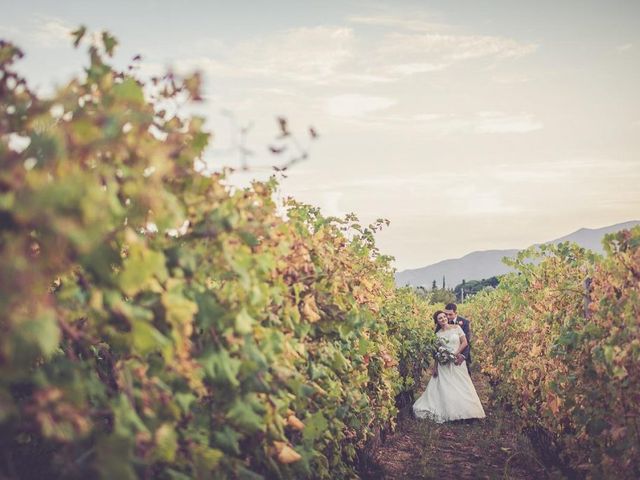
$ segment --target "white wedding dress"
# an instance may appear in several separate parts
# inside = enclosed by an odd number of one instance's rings
[[[453,362],[445,365],[438,365],[438,375],[431,378],[424,392],[413,405],[413,410],[416,417],[421,418],[430,418],[438,423],[455,420],[474,418],[485,418],[485,413],[474,386],[468,373],[465,362],[457,366]],[[445,338],[448,350],[455,353],[458,349],[460,344],[460,336],[465,336],[462,330],[457,324],[454,328],[437,331],[436,336]]]

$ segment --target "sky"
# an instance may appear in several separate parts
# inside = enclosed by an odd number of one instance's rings
[[[136,73],[144,78],[171,69],[182,74],[198,70],[204,75],[205,102],[192,110],[205,117],[215,139],[205,157],[210,169],[239,166],[243,155],[250,169],[230,178],[238,186],[273,173],[269,166],[281,164],[305,150],[310,156],[290,169],[278,194],[319,206],[326,215],[357,214],[364,223],[385,217],[392,223],[376,237],[381,251],[395,257],[396,269],[416,268],[477,250],[520,248],[559,237],[583,227],[594,228],[640,218],[640,2],[620,1],[348,1],[162,1],[0,1],[0,37],[17,43],[27,53],[19,68],[44,96],[82,70],[87,54],[71,49],[68,31],[83,23],[92,31],[108,30],[121,41],[114,62],[124,67],[136,53],[144,58]],[[296,141],[283,144],[277,141],[277,117],[285,117]],[[268,146],[287,147],[281,155],[270,154]],[[320,136],[311,142],[307,127],[315,128]]]

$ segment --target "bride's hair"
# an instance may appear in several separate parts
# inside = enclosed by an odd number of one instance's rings
[[[433,319],[436,326],[435,331],[435,332],[439,332],[437,331],[441,330],[441,326],[439,324],[437,320],[437,318],[440,314],[444,314],[445,312],[441,310],[437,310],[433,315]]]

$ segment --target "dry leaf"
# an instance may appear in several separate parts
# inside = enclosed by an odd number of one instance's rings
[[[293,428],[297,430],[302,431],[304,428],[304,423],[294,415],[290,415],[287,419],[287,424]]]
[[[279,462],[285,464],[289,464],[298,461],[303,457],[285,443],[284,442],[274,441],[274,445],[276,450],[276,457]]]
[[[311,323],[315,323],[321,319],[315,299],[313,295],[307,295],[303,301],[302,312],[301,312],[304,318]]]

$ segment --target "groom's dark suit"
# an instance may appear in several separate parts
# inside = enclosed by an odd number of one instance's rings
[[[465,356],[466,360],[467,366],[472,362],[470,349],[471,343],[471,339],[470,322],[466,319],[458,315],[453,321],[450,321],[451,324],[455,324],[459,325],[462,329],[464,333],[467,340],[468,345],[461,353]]]

